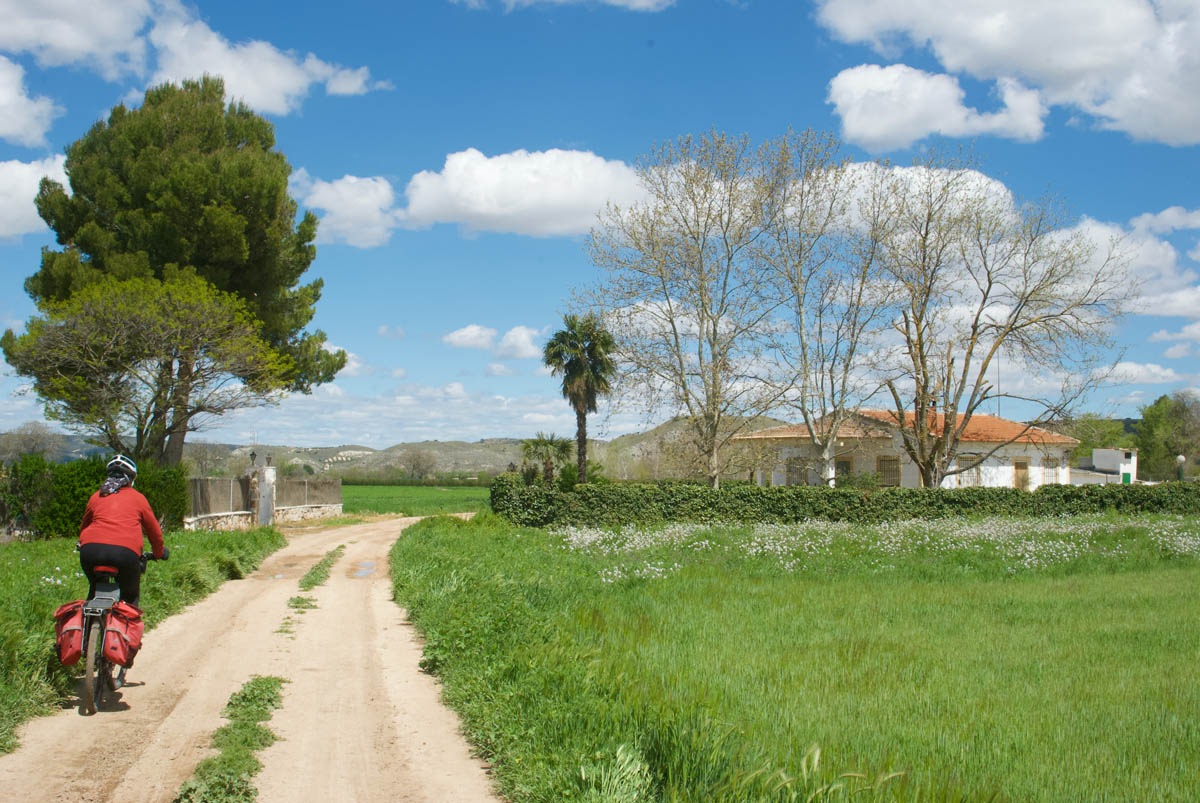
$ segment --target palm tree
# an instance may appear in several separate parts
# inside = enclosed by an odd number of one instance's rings
[[[554,481],[554,465],[564,465],[571,459],[571,439],[558,437],[552,434],[537,432],[534,438],[523,440],[521,444],[521,451],[523,459],[542,464],[544,482],[550,484]]]
[[[587,413],[597,411],[597,397],[609,393],[615,368],[611,355],[615,348],[614,337],[604,328],[597,314],[590,313],[585,315],[564,315],[564,329],[554,334],[544,347],[544,364],[551,369],[555,376],[562,376],[562,393],[575,411],[577,420],[576,448],[579,483],[587,482]]]

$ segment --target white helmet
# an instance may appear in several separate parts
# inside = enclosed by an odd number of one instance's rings
[[[131,485],[135,481],[138,471],[136,464],[129,458],[121,454],[117,454],[107,463],[106,468],[109,474],[116,472],[122,473],[128,477]]]

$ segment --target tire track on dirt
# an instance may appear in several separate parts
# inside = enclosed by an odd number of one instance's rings
[[[456,717],[440,705],[438,684],[418,670],[420,643],[392,599],[386,553],[402,529],[417,519],[395,519],[348,527],[299,533],[244,580],[227,582],[214,594],[165,621],[150,633],[116,705],[87,718],[72,709],[26,723],[18,732],[21,748],[0,758],[0,785],[5,799],[59,801],[170,801],[201,759],[211,754],[211,734],[225,722],[219,715],[232,693],[254,674],[284,676],[284,705],[268,724],[283,740],[259,754],[265,768],[255,779],[262,801],[344,800],[495,801],[487,775],[458,732]],[[326,584],[308,594],[317,598],[318,608],[297,616],[294,634],[277,632],[288,613],[287,599],[298,594],[297,579],[338,543],[347,547]],[[371,562],[373,571],[359,575],[360,563]]]

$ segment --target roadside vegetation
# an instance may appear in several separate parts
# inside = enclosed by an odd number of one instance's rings
[[[344,552],[346,546],[341,545],[331,550],[306,573],[299,581],[299,586],[302,591],[309,591],[316,586],[321,585],[328,579],[330,570],[332,566]]]
[[[64,668],[59,664],[54,647],[53,612],[61,603],[85,597],[88,584],[80,569],[74,539],[56,539],[44,541],[0,543],[0,753],[16,748],[15,727],[30,717],[54,711],[59,703],[73,692],[78,667]],[[282,535],[270,527],[245,532],[175,531],[164,534],[172,555],[168,561],[152,563],[143,579],[141,601],[148,630],[163,619],[211,593],[226,580],[242,578],[260,564],[262,558],[286,544]],[[146,649],[154,650],[153,635],[147,635]]]
[[[440,517],[417,524],[394,545],[390,561],[397,599],[427,638],[423,666],[444,680],[446,701],[461,714],[467,734],[492,765],[502,793],[512,801],[607,800],[759,801],[800,799],[927,800],[988,799],[1034,801],[1113,799],[1190,800],[1200,784],[1200,689],[1193,680],[1200,634],[1200,518],[1163,515],[913,521],[872,524],[815,522],[749,525],[675,524],[643,527],[527,529],[486,513],[469,522]]]
[[[485,487],[451,487],[342,485],[343,511],[347,514],[373,513],[378,514],[394,514],[404,516],[419,516],[466,512],[475,512],[487,509],[489,504],[489,489]]]
[[[222,715],[231,722],[214,732],[212,743],[219,753],[198,763],[193,777],[183,784],[174,803],[241,803],[256,800],[258,795],[251,778],[263,768],[255,753],[273,744],[278,737],[262,723],[270,719],[273,711],[282,706],[282,686],[287,680],[273,676],[255,676],[232,695]]]

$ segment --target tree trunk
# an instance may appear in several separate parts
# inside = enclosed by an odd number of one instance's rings
[[[175,387],[171,402],[171,424],[163,451],[161,464],[165,466],[176,466],[182,461],[184,441],[187,433],[189,392],[192,380],[193,363],[189,360],[180,359],[175,381]]]
[[[552,484],[554,475],[552,458],[548,457],[543,460],[543,480],[548,485]]]
[[[577,483],[587,483],[587,426],[586,419],[587,413],[586,409],[576,408],[577,428],[576,442],[577,448]]]
[[[720,470],[718,448],[715,441],[708,456],[708,465],[710,486],[714,489],[719,489],[720,485]]]
[[[821,481],[829,487],[833,487],[838,484],[838,462],[835,458],[833,452],[833,442],[829,442],[821,451]]]

